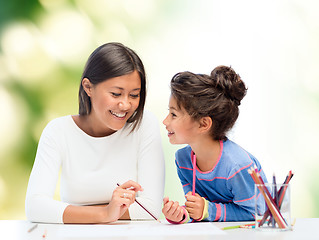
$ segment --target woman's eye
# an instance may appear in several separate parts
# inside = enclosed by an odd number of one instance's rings
[[[112,96],[117,97],[118,97],[122,94],[118,93],[111,92]]]
[[[131,94],[130,96],[133,98],[138,98],[139,96],[139,94]]]

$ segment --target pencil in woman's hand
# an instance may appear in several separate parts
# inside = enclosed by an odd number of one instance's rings
[[[135,199],[135,202],[141,207],[151,216],[157,221],[160,223],[161,223],[159,219],[158,219],[149,211],[139,202],[137,202],[139,201]],[[117,182],[117,186],[120,186],[119,182],[118,184]]]

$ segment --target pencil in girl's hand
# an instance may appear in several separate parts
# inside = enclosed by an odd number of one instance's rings
[[[137,201],[139,200],[135,199],[135,202],[141,207],[151,216],[157,221],[160,223],[161,223],[159,219],[158,219],[149,211],[139,202]],[[120,186],[119,182],[118,184],[117,182],[117,186]]]

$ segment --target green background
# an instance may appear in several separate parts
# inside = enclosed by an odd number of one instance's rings
[[[78,113],[77,94],[82,70],[89,54],[98,46],[106,42],[114,41],[121,42],[135,50],[140,56],[145,64],[148,80],[148,92],[146,108],[155,113],[159,121],[166,161],[166,178],[165,195],[183,203],[183,195],[174,164],[174,152],[182,146],[173,146],[169,144],[162,121],[166,115],[169,95],[169,81],[175,73],[186,70],[207,74],[218,65],[230,65],[237,71],[248,86],[248,93],[242,102],[240,116],[235,126],[229,133],[229,137],[257,157],[261,163],[269,180],[275,172],[279,183],[291,169],[294,173],[291,192],[293,217],[319,217],[318,159],[319,108],[319,30],[318,3],[314,0],[269,1],[249,0],[200,0],[194,1],[186,0],[37,0],[0,0],[0,212],[0,219],[25,219],[24,202],[28,179],[33,163],[39,138],[44,127],[52,119],[60,116]]]

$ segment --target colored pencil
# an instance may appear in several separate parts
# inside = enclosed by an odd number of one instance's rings
[[[192,191],[192,195],[195,196],[195,192],[196,178],[196,156],[194,152],[192,156],[194,158],[192,159],[193,165],[193,180]]]
[[[283,199],[285,195],[286,190],[289,183],[294,174],[293,175],[292,171],[289,171],[288,175],[287,175],[283,184],[287,185],[286,186],[282,186],[279,191],[278,198],[279,198],[278,202],[279,208],[280,210],[283,200]],[[270,214],[270,210],[268,208],[264,215],[259,224],[259,226],[262,226],[267,219]]]
[[[238,225],[230,226],[222,228],[222,230],[227,230],[239,228],[251,228],[249,227],[253,228],[255,227],[255,223],[250,223],[252,224],[246,224]]]
[[[32,226],[28,231],[30,233],[31,232],[38,227],[38,224],[36,224]]]
[[[270,212],[275,219],[277,223],[280,228],[285,228],[288,226],[287,225],[279,210],[269,192],[263,180],[257,170],[257,168],[252,168],[248,170],[249,175],[250,174],[264,198],[268,207],[270,211]]]
[[[274,200],[275,200],[275,203],[279,209],[278,199],[278,195],[276,181],[275,173],[273,173],[273,188],[272,188]],[[273,229],[275,226],[275,219],[271,216],[269,221],[268,224],[268,226],[271,221],[272,225]]]

